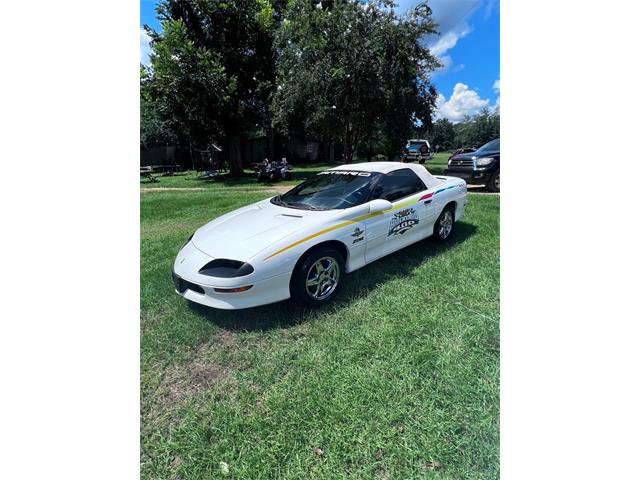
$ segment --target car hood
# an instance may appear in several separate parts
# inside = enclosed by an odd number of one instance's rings
[[[272,204],[268,199],[228,213],[216,219],[197,230],[192,239],[194,246],[199,250],[214,258],[224,258],[242,261],[247,261],[276,242],[316,223],[320,224],[327,218],[333,215],[330,211],[313,211],[288,208]]]
[[[475,152],[470,152],[458,154],[451,158],[460,159],[471,159],[483,157],[488,157],[498,155],[501,153],[498,151],[481,151],[483,152],[473,151]]]

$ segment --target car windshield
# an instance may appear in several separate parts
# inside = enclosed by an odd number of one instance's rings
[[[499,151],[500,149],[500,139],[496,139],[487,143],[481,147],[477,150],[478,152],[487,151]]]
[[[419,146],[427,144],[425,142],[415,141],[410,141],[409,144],[411,146]]]
[[[282,195],[275,197],[271,200],[273,204],[294,208],[316,210],[343,209],[362,204],[368,200],[372,185],[380,173],[355,171],[325,171],[311,178]]]

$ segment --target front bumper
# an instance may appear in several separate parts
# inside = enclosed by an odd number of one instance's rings
[[[227,281],[224,286],[205,285],[183,278],[173,271],[172,274],[175,292],[189,300],[210,307],[228,310],[249,308],[281,301],[290,298],[289,284],[292,272],[285,273],[257,282],[248,290],[236,293],[224,293],[216,292],[214,288],[231,288],[245,286],[250,283],[240,277],[236,286],[230,286]]]
[[[443,175],[450,176],[460,178],[464,180],[467,184],[476,185],[485,185],[489,180],[494,170],[482,170],[460,169],[452,169],[446,168]]]
[[[198,270],[214,258],[197,249],[193,242],[188,242],[180,251],[177,256],[172,269],[173,282],[176,293],[189,300],[207,306],[222,309],[239,309],[253,307],[285,300],[290,297],[289,284],[292,272],[259,270],[241,277],[221,278],[201,274]],[[253,286],[248,290],[240,292],[216,292],[215,289],[231,289],[249,286]]]

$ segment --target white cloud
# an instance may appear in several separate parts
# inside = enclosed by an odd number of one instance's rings
[[[471,29],[467,23],[463,21],[463,23],[450,30],[443,34],[435,40],[429,42],[429,46],[431,53],[439,57],[443,56],[447,51],[455,47],[459,39],[463,38],[471,32]]]
[[[499,0],[488,0],[485,7],[484,16],[485,20],[489,18],[490,18],[493,13],[493,12],[498,10],[500,6],[499,4]]]
[[[141,27],[140,30],[140,62],[144,65],[149,65],[149,57],[151,53],[150,41],[151,39],[147,32]]]
[[[446,118],[454,123],[462,121],[466,115],[472,116],[478,113],[484,108],[489,106],[490,100],[481,98],[476,91],[472,90],[466,85],[462,83],[457,83],[454,88],[452,94],[448,100],[440,93],[437,98],[437,105],[436,118]]]
[[[493,86],[493,90],[498,94],[498,96],[496,100],[496,104],[494,108],[498,110],[499,110],[500,106],[500,79],[498,79],[494,82]]]
[[[437,76],[438,75],[446,73],[450,68],[453,64],[453,61],[450,55],[444,55],[440,57],[438,57],[438,59],[442,66],[435,70],[432,74],[432,78]]]
[[[480,3],[480,0],[461,0],[457,1],[443,0],[432,0],[429,4],[432,8],[434,20],[438,23],[438,28],[440,35],[428,37],[426,44],[434,55],[446,66],[434,72],[434,76],[444,73],[454,66],[454,62],[451,56],[448,52],[454,48],[460,40],[471,33],[472,29],[466,20],[476,9]]]

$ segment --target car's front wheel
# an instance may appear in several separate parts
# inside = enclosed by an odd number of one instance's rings
[[[332,247],[320,247],[310,252],[295,269],[291,279],[290,288],[292,298],[298,303],[311,306],[319,306],[327,303],[333,298],[340,287],[344,273],[344,265],[345,261],[341,253]]]
[[[448,239],[452,234],[454,229],[455,223],[455,211],[453,206],[449,204],[442,212],[438,218],[434,226],[434,231],[433,236],[436,240],[440,241],[444,241]]]
[[[497,171],[493,173],[491,177],[487,186],[489,191],[497,193],[501,192],[500,191],[500,170],[497,170]]]

